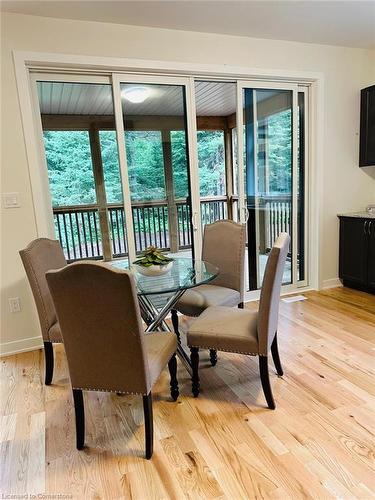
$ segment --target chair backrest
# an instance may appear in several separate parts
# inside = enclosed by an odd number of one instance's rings
[[[131,273],[113,268],[104,264],[85,261],[73,263],[61,270],[47,272],[46,277],[54,302],[65,347],[72,387],[78,389],[124,392],[147,394],[151,388],[148,364],[143,339],[144,332],[142,326],[134,279]]]
[[[58,269],[67,265],[63,251],[58,241],[45,238],[38,238],[30,243],[27,247],[19,252],[29,281],[37,309],[42,332],[43,340],[50,341],[48,333],[50,328],[56,321],[56,314],[51,295],[46,280],[45,273],[52,269]]]
[[[259,354],[267,355],[277,330],[280,295],[285,264],[289,248],[290,238],[287,233],[281,233],[277,239],[268,257],[263,279],[260,297],[258,317],[258,330]]]
[[[240,224],[230,220],[220,220],[212,224],[206,225],[204,231],[202,259],[213,264],[218,267],[220,272],[218,277],[210,283],[226,287],[240,292],[242,302],[244,291],[244,270],[245,250],[246,228],[244,224]]]

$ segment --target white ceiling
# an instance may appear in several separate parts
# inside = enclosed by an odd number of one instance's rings
[[[129,1],[96,0],[52,1],[23,1],[13,0],[1,2],[1,10],[11,12],[50,17],[107,22],[121,24],[145,26],[213,33],[218,33],[270,39],[288,40],[362,48],[375,48],[375,0],[364,1],[336,0],[332,1],[316,0],[309,1],[299,0],[290,1],[280,0],[207,0]]]
[[[65,83],[57,82],[38,82],[38,92],[41,114],[86,115],[113,115],[113,108],[111,85],[101,84]],[[123,98],[122,100],[124,115],[134,115],[184,116],[182,87],[167,85],[141,85],[150,89],[150,95],[143,103],[135,104]],[[225,82],[203,82],[196,82],[196,107],[198,116],[228,116],[236,111],[236,84]],[[126,84],[122,89],[141,86]]]

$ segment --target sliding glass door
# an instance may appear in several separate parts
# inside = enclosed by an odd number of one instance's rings
[[[197,211],[193,209],[193,202],[191,174],[191,149],[189,145],[189,128],[187,108],[187,80],[164,77],[155,77],[114,75],[113,79],[120,160],[125,181],[124,190],[129,193],[125,207],[128,228],[132,228],[132,235],[128,234],[130,251],[135,256],[152,244],[169,253],[188,257],[194,255],[194,234],[197,227]]]
[[[128,250],[123,204],[123,193],[119,167],[115,129],[112,87],[109,77],[81,76],[46,74],[33,74],[35,98],[39,109],[44,154],[46,162],[56,237],[60,242],[68,261],[84,259],[101,259],[108,260],[119,257],[123,258],[127,256]]]
[[[298,279],[297,264],[303,249],[298,243],[298,150],[297,146],[298,128],[298,87],[294,85],[262,84],[242,81],[238,86],[238,109],[237,130],[241,131],[238,135],[238,149],[240,214],[241,220],[247,223],[247,247],[248,281],[249,291],[261,288],[265,267],[270,251],[280,232],[287,232],[291,237],[291,243],[283,277],[283,285],[297,284]]]
[[[200,258],[203,225],[225,218],[247,222],[246,290],[259,290],[270,250],[280,232],[290,233],[291,243],[283,279],[283,285],[295,287],[307,284],[307,255],[308,191],[307,187],[308,105],[308,88],[290,84],[224,81],[181,77],[117,74],[107,77],[47,74],[40,73],[33,76],[35,98],[42,127],[42,142],[46,161],[56,234],[69,260],[126,258],[131,263],[147,246],[154,245],[169,253]]]
[[[199,255],[200,227],[199,195],[192,192],[192,165],[195,152],[191,144],[196,132],[193,111],[187,112],[190,96],[188,89],[191,80],[185,78],[115,75],[108,77],[36,74],[33,78],[35,99],[42,127],[42,140],[48,175],[55,227],[55,235],[60,241],[68,260],[126,258],[130,262],[151,244],[173,254],[194,255],[195,242],[198,241],[197,255]]]
[[[233,132],[236,122],[236,83],[228,81],[197,80],[194,84],[197,131],[197,140],[199,187],[202,231],[206,224],[210,224],[218,220],[236,218],[237,206],[237,199],[234,193],[233,164]]]

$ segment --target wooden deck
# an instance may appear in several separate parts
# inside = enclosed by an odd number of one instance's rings
[[[375,387],[374,383],[375,297],[343,287],[322,292],[309,292],[305,302],[281,303],[279,337],[280,354],[285,374],[283,378],[271,375],[277,410],[271,411],[266,408],[259,381],[257,358],[220,354],[217,366],[212,368],[202,354],[201,373],[202,392],[198,400],[191,397],[189,380],[183,367],[179,366],[180,397],[177,403],[170,402],[167,371],[163,373],[154,391],[155,451],[152,461],[143,460],[144,442],[141,398],[94,393],[86,393],[86,451],[78,452],[75,448],[74,415],[63,348],[58,346],[54,386],[43,386],[43,356],[41,350],[1,359],[1,494],[44,493],[66,495],[70,498],[142,499],[151,498],[280,498],[371,498],[375,496],[374,452],[375,430]]]

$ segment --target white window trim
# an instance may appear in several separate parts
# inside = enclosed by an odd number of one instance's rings
[[[309,187],[310,199],[309,207],[310,211],[309,236],[309,262],[308,269],[310,280],[310,288],[321,289],[323,284],[322,277],[322,264],[319,257],[322,253],[320,212],[322,204],[322,175],[324,164],[324,74],[315,72],[296,71],[207,64],[198,64],[123,58],[101,57],[82,55],[57,54],[41,52],[13,51],[13,56],[19,100],[30,179],[37,232],[38,237],[43,236],[54,237],[53,226],[50,216],[51,203],[45,166],[41,159],[39,130],[41,125],[37,121],[30,82],[30,69],[37,70],[67,72],[74,74],[88,72],[94,75],[108,75],[112,73],[123,73],[176,75],[199,78],[223,79],[272,81],[273,87],[276,82],[298,84],[307,83],[310,87],[310,134],[309,151],[310,183]],[[256,298],[258,292],[251,292],[249,299]],[[286,286],[284,292],[288,291]]]

